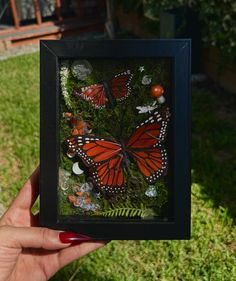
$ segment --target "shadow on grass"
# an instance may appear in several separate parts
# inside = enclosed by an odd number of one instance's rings
[[[192,182],[196,182],[202,186],[202,190],[205,198],[210,199],[214,207],[222,207],[227,209],[235,224],[236,221],[236,200],[235,196],[236,192],[236,174],[235,170],[236,164],[235,150],[236,150],[235,144],[236,134],[235,126],[236,120],[236,95],[228,93],[209,83],[197,88],[193,88],[193,108],[192,149],[192,167],[193,171],[192,178]]]
[[[50,281],[66,280],[73,281],[114,281],[118,281],[118,279],[112,277],[112,276],[108,278],[104,276],[102,272],[98,275],[98,271],[100,271],[96,268],[90,268],[85,266],[81,266],[79,270],[74,272],[75,273],[74,276],[72,272],[71,276],[69,276],[67,271],[59,271],[55,276],[50,279]]]

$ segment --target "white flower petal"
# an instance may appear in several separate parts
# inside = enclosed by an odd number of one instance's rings
[[[140,72],[143,72],[145,70],[144,66],[140,66],[139,69]]]
[[[151,112],[152,111],[158,107],[156,106],[152,106],[146,105],[148,106],[139,106],[135,108],[140,111],[138,113],[140,114],[149,112],[150,114]]]

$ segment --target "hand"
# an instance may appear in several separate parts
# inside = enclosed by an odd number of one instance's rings
[[[64,232],[38,227],[38,215],[31,214],[31,208],[38,196],[38,191],[39,169],[36,169],[21,190],[9,208],[0,220],[0,281],[19,281],[26,280],[43,281],[47,280],[57,272],[61,268],[67,264],[81,257],[98,248],[103,246],[106,242],[84,242],[73,246],[69,241],[61,238],[73,236],[75,239],[83,241],[88,240],[86,237]]]

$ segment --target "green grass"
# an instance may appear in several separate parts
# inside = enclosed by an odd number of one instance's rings
[[[235,153],[235,111],[236,96],[209,87],[193,88],[193,154],[192,173],[193,177],[192,194],[192,239],[188,241],[113,241],[104,248],[67,266],[53,277],[53,281],[71,280],[86,281],[117,281],[123,280],[127,281],[156,280],[166,281],[179,280],[195,280],[230,281],[236,280],[236,235],[235,220],[236,216],[235,197],[236,192]],[[38,69],[39,65],[38,54],[33,54],[5,60],[0,62],[0,165],[1,199],[6,207],[39,160],[39,88]]]
[[[0,66],[0,175],[1,187],[8,192],[2,194],[6,199],[10,199],[17,191],[32,170],[39,162],[39,64],[38,55],[34,54],[1,61]]]

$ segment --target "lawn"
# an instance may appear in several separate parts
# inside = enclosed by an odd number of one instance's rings
[[[236,201],[235,144],[236,132],[235,128],[236,118],[236,96],[225,92],[210,83],[193,88],[193,142],[192,165],[192,237],[190,241],[112,241],[106,247],[79,260],[66,267],[55,275],[51,280],[109,281],[124,280],[128,281],[157,280],[167,281],[178,280],[195,280],[230,281],[236,280]],[[39,54],[33,54],[13,58],[0,62],[0,175],[1,203],[8,207],[10,202],[30,173],[39,162]]]

